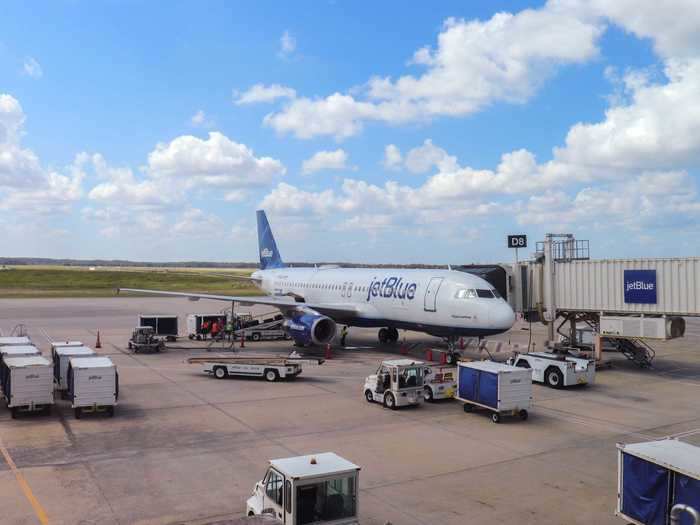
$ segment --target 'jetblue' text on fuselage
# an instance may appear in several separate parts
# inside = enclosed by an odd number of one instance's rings
[[[368,288],[367,302],[373,297],[395,298],[413,300],[417,287],[417,283],[408,283],[403,281],[403,278],[397,277],[388,277],[380,281],[376,278],[372,280]]]

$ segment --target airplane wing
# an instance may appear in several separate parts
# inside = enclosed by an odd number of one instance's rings
[[[119,288],[116,292],[129,292],[164,296],[185,297],[193,300],[206,299],[240,303],[242,305],[253,305],[258,304],[276,307],[283,312],[287,312],[304,308],[309,308],[327,316],[344,318],[357,316],[361,313],[357,306],[348,304],[318,303],[297,302],[293,299],[289,297],[269,296],[235,296],[179,292],[143,289]]]

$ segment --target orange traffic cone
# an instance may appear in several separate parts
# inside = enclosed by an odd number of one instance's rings
[[[432,351],[433,350],[430,349],[426,350],[426,360],[428,361],[432,361],[433,359]]]
[[[100,332],[98,329],[97,333],[97,337],[96,341],[95,348],[98,349],[102,348],[100,337]]]
[[[440,352],[440,365],[445,365],[447,362],[447,354],[444,352]]]
[[[329,343],[327,343],[325,350],[325,359],[332,359],[332,355],[331,344]]]

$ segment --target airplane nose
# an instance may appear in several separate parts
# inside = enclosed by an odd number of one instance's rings
[[[515,322],[515,315],[513,310],[507,302],[503,301],[501,303],[492,307],[490,313],[490,321],[494,328],[501,329],[505,331],[510,329]]]

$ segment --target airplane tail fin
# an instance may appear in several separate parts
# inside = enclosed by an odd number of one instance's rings
[[[281,268],[285,267],[277,248],[276,243],[264,210],[257,210],[257,223],[260,261],[260,269],[264,270],[266,269]]]

